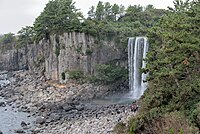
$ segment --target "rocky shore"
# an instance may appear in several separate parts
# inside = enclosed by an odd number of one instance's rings
[[[120,122],[126,122],[129,117],[135,113],[130,111],[128,104],[121,105],[117,104],[110,104],[98,105],[90,102],[96,97],[103,96],[109,93],[109,89],[104,86],[96,85],[88,83],[80,84],[75,83],[71,82],[62,85],[57,83],[53,81],[46,81],[44,77],[39,75],[38,73],[31,73],[27,71],[18,71],[16,72],[8,73],[9,79],[13,79],[9,85],[0,88],[0,96],[6,99],[6,104],[11,105],[16,108],[20,111],[28,113],[35,118],[34,125],[26,131],[21,131],[24,132],[34,134],[114,134],[113,129],[116,124]]]

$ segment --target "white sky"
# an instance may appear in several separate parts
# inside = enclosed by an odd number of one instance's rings
[[[50,0],[0,0],[0,34],[4,34],[9,32],[16,33],[23,27],[25,26],[32,25],[36,17],[42,12],[45,5]],[[122,0],[101,0],[99,1],[105,2],[109,2],[112,4],[116,3],[120,5],[121,4],[127,7],[130,5],[137,5],[139,4],[143,6],[150,4],[154,5],[154,7],[159,8],[165,8],[165,10],[168,6],[172,7],[173,5],[173,0],[123,0],[123,3]],[[96,6],[99,0],[73,0],[76,2],[75,7],[79,9],[86,15],[89,9],[92,5]]]

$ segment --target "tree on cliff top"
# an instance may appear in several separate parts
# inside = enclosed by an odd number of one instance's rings
[[[7,50],[14,48],[16,44],[16,40],[17,40],[14,34],[12,33],[6,33],[8,34],[4,34],[0,39],[0,48],[1,52],[5,52]]]
[[[15,40],[15,37],[13,33],[6,33],[8,34],[4,34],[0,39],[0,44],[4,44],[5,45],[11,43]]]
[[[43,11],[38,18],[37,17],[34,23],[34,29],[36,33],[35,38],[36,41],[38,41],[44,38],[48,39],[51,33],[52,34],[60,34],[64,32],[66,32],[75,31],[79,29],[80,25],[80,21],[83,17],[81,13],[76,9],[74,5],[75,3],[71,0],[51,0],[46,6]]]
[[[19,32],[18,30],[18,38],[17,43],[18,41],[18,47],[21,47],[25,45],[32,44],[34,42],[33,38],[35,34],[33,28],[34,27],[29,26],[25,26],[27,27],[23,27]]]

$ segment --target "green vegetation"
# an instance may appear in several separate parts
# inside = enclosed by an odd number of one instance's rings
[[[45,39],[48,40],[51,35],[59,35],[68,32],[82,32],[96,37],[95,44],[101,45],[101,40],[115,41],[118,47],[124,50],[127,48],[127,37],[136,36],[146,36],[150,39],[151,48],[147,60],[148,62],[147,69],[142,71],[149,71],[149,76],[148,81],[149,85],[148,89],[140,101],[141,105],[139,113],[129,121],[129,126],[127,127],[122,123],[117,125],[115,129],[119,133],[132,133],[130,134],[151,133],[157,134],[164,133],[198,133],[200,126],[200,45],[200,0],[196,0],[183,2],[180,0],[174,0],[175,7],[168,10],[155,9],[151,4],[144,8],[138,5],[134,5],[127,8],[121,5],[99,2],[97,6],[93,6],[89,9],[87,18],[84,18],[82,14],[76,9],[72,0],[51,0],[46,6],[44,10],[35,21],[33,27],[26,27],[19,31],[18,43],[22,46]],[[111,83],[120,80],[127,79],[127,69],[111,64],[103,64],[97,66],[97,77],[92,77],[96,81],[100,81],[106,83]],[[0,38],[0,47],[9,49],[13,43],[15,44],[16,38],[13,34],[9,33]],[[86,77],[81,70],[72,70],[68,72],[70,79],[78,80]],[[57,38],[57,44],[55,52],[57,56],[60,54],[60,49],[65,48],[59,43]],[[92,55],[92,49],[87,49],[86,55]],[[77,53],[80,53],[81,48],[77,48]],[[65,79],[65,73],[62,73],[62,78]]]
[[[0,39],[0,46],[1,52],[6,52],[6,51],[11,49],[15,47],[17,43],[17,40],[13,33],[7,33],[9,34],[4,34]]]
[[[83,71],[79,70],[70,70],[69,72],[68,70],[69,77],[70,79],[77,80],[84,78],[84,74]]]
[[[130,120],[129,127],[130,133],[134,134],[139,133],[198,133],[200,126],[200,76],[199,78],[200,70],[200,24],[199,26],[200,18],[200,0],[188,2],[190,1],[183,2],[179,0],[174,1],[175,7],[174,9],[170,8],[168,13],[149,31],[148,36],[150,38],[151,50],[148,55],[148,63],[147,71],[149,71],[149,87],[141,100],[141,108],[139,114],[134,118]]]
[[[18,32],[18,36],[19,34],[18,39],[17,48],[20,48],[25,46],[29,44],[33,44],[34,43],[34,39],[33,38],[35,34],[33,28],[34,27],[28,26],[27,26],[23,28],[19,31]]]
[[[81,21],[83,17],[81,13],[75,8],[74,3],[72,0],[51,0],[46,6],[43,11],[38,18],[37,17],[34,24],[34,28],[36,35],[35,34],[35,39],[38,43],[38,41],[44,38],[49,40],[49,36],[54,34],[58,34],[58,35],[63,33],[66,32],[78,31],[80,28],[80,21]]]
[[[137,35],[145,35],[147,31],[147,28],[151,27],[161,16],[165,14],[165,10],[156,9],[151,5],[149,5],[145,8],[138,6],[129,6],[126,10],[123,5],[119,5],[115,4],[112,5],[108,2],[103,3],[100,0],[96,7],[94,6],[91,7],[88,12],[88,17],[84,18],[80,11],[76,9],[72,0],[51,0],[46,6],[40,16],[36,18],[33,28],[34,30],[34,40],[37,42],[42,39],[49,39],[50,35],[58,34],[57,35],[67,32],[83,32],[91,35],[95,37],[99,40],[113,40],[118,42],[120,48],[124,48],[127,41],[125,37],[133,36]]]
[[[118,80],[127,80],[128,78],[128,70],[123,67],[117,66],[113,64],[99,64],[97,67],[97,73],[98,71],[96,78],[99,81],[101,81],[105,83],[109,83],[114,82]]]
[[[86,55],[92,55],[93,51],[91,48],[88,48],[86,51]]]
[[[144,8],[138,5],[130,6],[126,8],[122,5],[113,4],[112,6],[108,1],[104,3],[100,1],[96,6],[92,6],[89,10],[87,19],[82,14],[74,5],[75,3],[71,0],[51,0],[46,6],[39,16],[35,20],[33,26],[27,26],[21,29],[18,33],[18,42],[16,47],[19,48],[26,46],[34,42],[38,42],[43,39],[49,40],[51,35],[59,35],[68,32],[83,32],[87,34],[91,35],[95,37],[98,43],[104,40],[113,41],[117,42],[117,46],[125,50],[127,45],[127,37],[138,36],[145,36],[149,28],[153,26],[166,12],[165,10],[155,9],[151,4]],[[88,54],[92,54],[89,52],[88,50]]]
[[[9,44],[13,42],[14,40],[15,42],[15,37],[13,33],[7,33],[9,34],[4,34],[0,39],[0,44]]]
[[[114,132],[115,130],[116,134],[123,134],[127,133],[126,126],[126,124],[121,122],[120,122],[114,127]]]

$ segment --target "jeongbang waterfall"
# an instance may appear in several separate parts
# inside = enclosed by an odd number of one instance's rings
[[[142,73],[141,70],[142,69],[146,67],[146,63],[144,60],[146,57],[148,50],[149,45],[146,37],[138,37],[134,38],[129,38],[128,43],[128,56],[129,74],[129,84],[130,94],[133,99],[139,99],[143,94],[147,87],[147,85],[146,78],[148,74]]]

